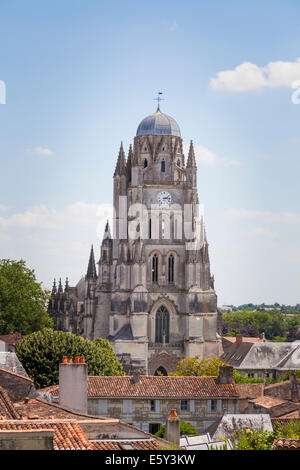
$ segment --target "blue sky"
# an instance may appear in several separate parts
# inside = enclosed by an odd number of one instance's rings
[[[300,78],[300,5],[298,1],[153,1],[39,0],[0,0],[0,80],[6,84],[6,104],[0,104],[0,257],[23,258],[45,285],[51,287],[53,277],[68,277],[74,285],[85,272],[91,242],[97,253],[100,241],[97,234],[102,232],[112,199],[112,178],[121,139],[127,152],[140,121],[155,109],[154,98],[159,90],[165,93],[161,109],[176,119],[186,145],[192,138],[197,152],[199,197],[204,206],[212,267],[219,303],[274,302],[293,304],[300,302],[300,285],[299,132],[300,105],[292,103],[293,83]]]

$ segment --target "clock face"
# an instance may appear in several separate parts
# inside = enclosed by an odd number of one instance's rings
[[[158,193],[157,199],[160,205],[169,205],[171,202],[172,198],[170,193],[166,191],[162,191]]]

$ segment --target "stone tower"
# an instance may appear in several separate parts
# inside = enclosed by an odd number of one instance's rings
[[[161,112],[158,106],[157,111],[143,120],[138,127],[133,146],[130,146],[127,160],[121,143],[113,179],[114,218],[112,235],[108,222],[105,228],[97,270],[92,246],[84,285],[84,301],[82,302],[83,280],[74,288],[67,287],[68,301],[72,308],[72,321],[64,321],[70,328],[64,328],[92,339],[99,337],[108,338],[128,373],[137,368],[150,376],[159,371],[164,374],[175,371],[178,360],[188,356],[198,356],[205,358],[219,356],[221,352],[221,340],[219,334],[220,323],[213,277],[211,275],[207,241],[203,218],[200,213],[197,186],[197,170],[194,149],[191,141],[186,161],[183,151],[183,143],[179,127],[175,120]],[[66,295],[54,286],[53,299],[48,308],[55,318],[69,317],[69,313],[60,298]],[[54,306],[62,306],[66,313],[60,312]],[[77,313],[77,322],[74,318],[74,309]],[[76,301],[81,305],[75,309]]]

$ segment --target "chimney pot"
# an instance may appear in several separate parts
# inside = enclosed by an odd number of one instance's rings
[[[236,340],[235,345],[237,349],[243,341],[243,335],[238,335],[236,336]]]
[[[74,363],[79,363],[80,361],[80,360],[79,356],[75,356],[74,361]]]
[[[68,359],[67,356],[63,356],[62,363],[68,363]]]
[[[72,358],[68,358],[68,363],[70,364],[74,363],[73,362]]]
[[[179,418],[175,409],[172,409],[167,419],[166,424],[166,437],[165,435],[166,440],[177,445],[181,444],[180,443],[180,422]]]
[[[79,361],[79,362],[84,364],[85,363],[85,359],[84,356],[80,356]]]

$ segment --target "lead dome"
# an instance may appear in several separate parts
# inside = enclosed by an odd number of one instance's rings
[[[176,121],[171,117],[161,112],[159,108],[155,113],[148,116],[144,119],[140,123],[137,130],[136,136],[151,135],[171,135],[181,137],[180,129]]]

